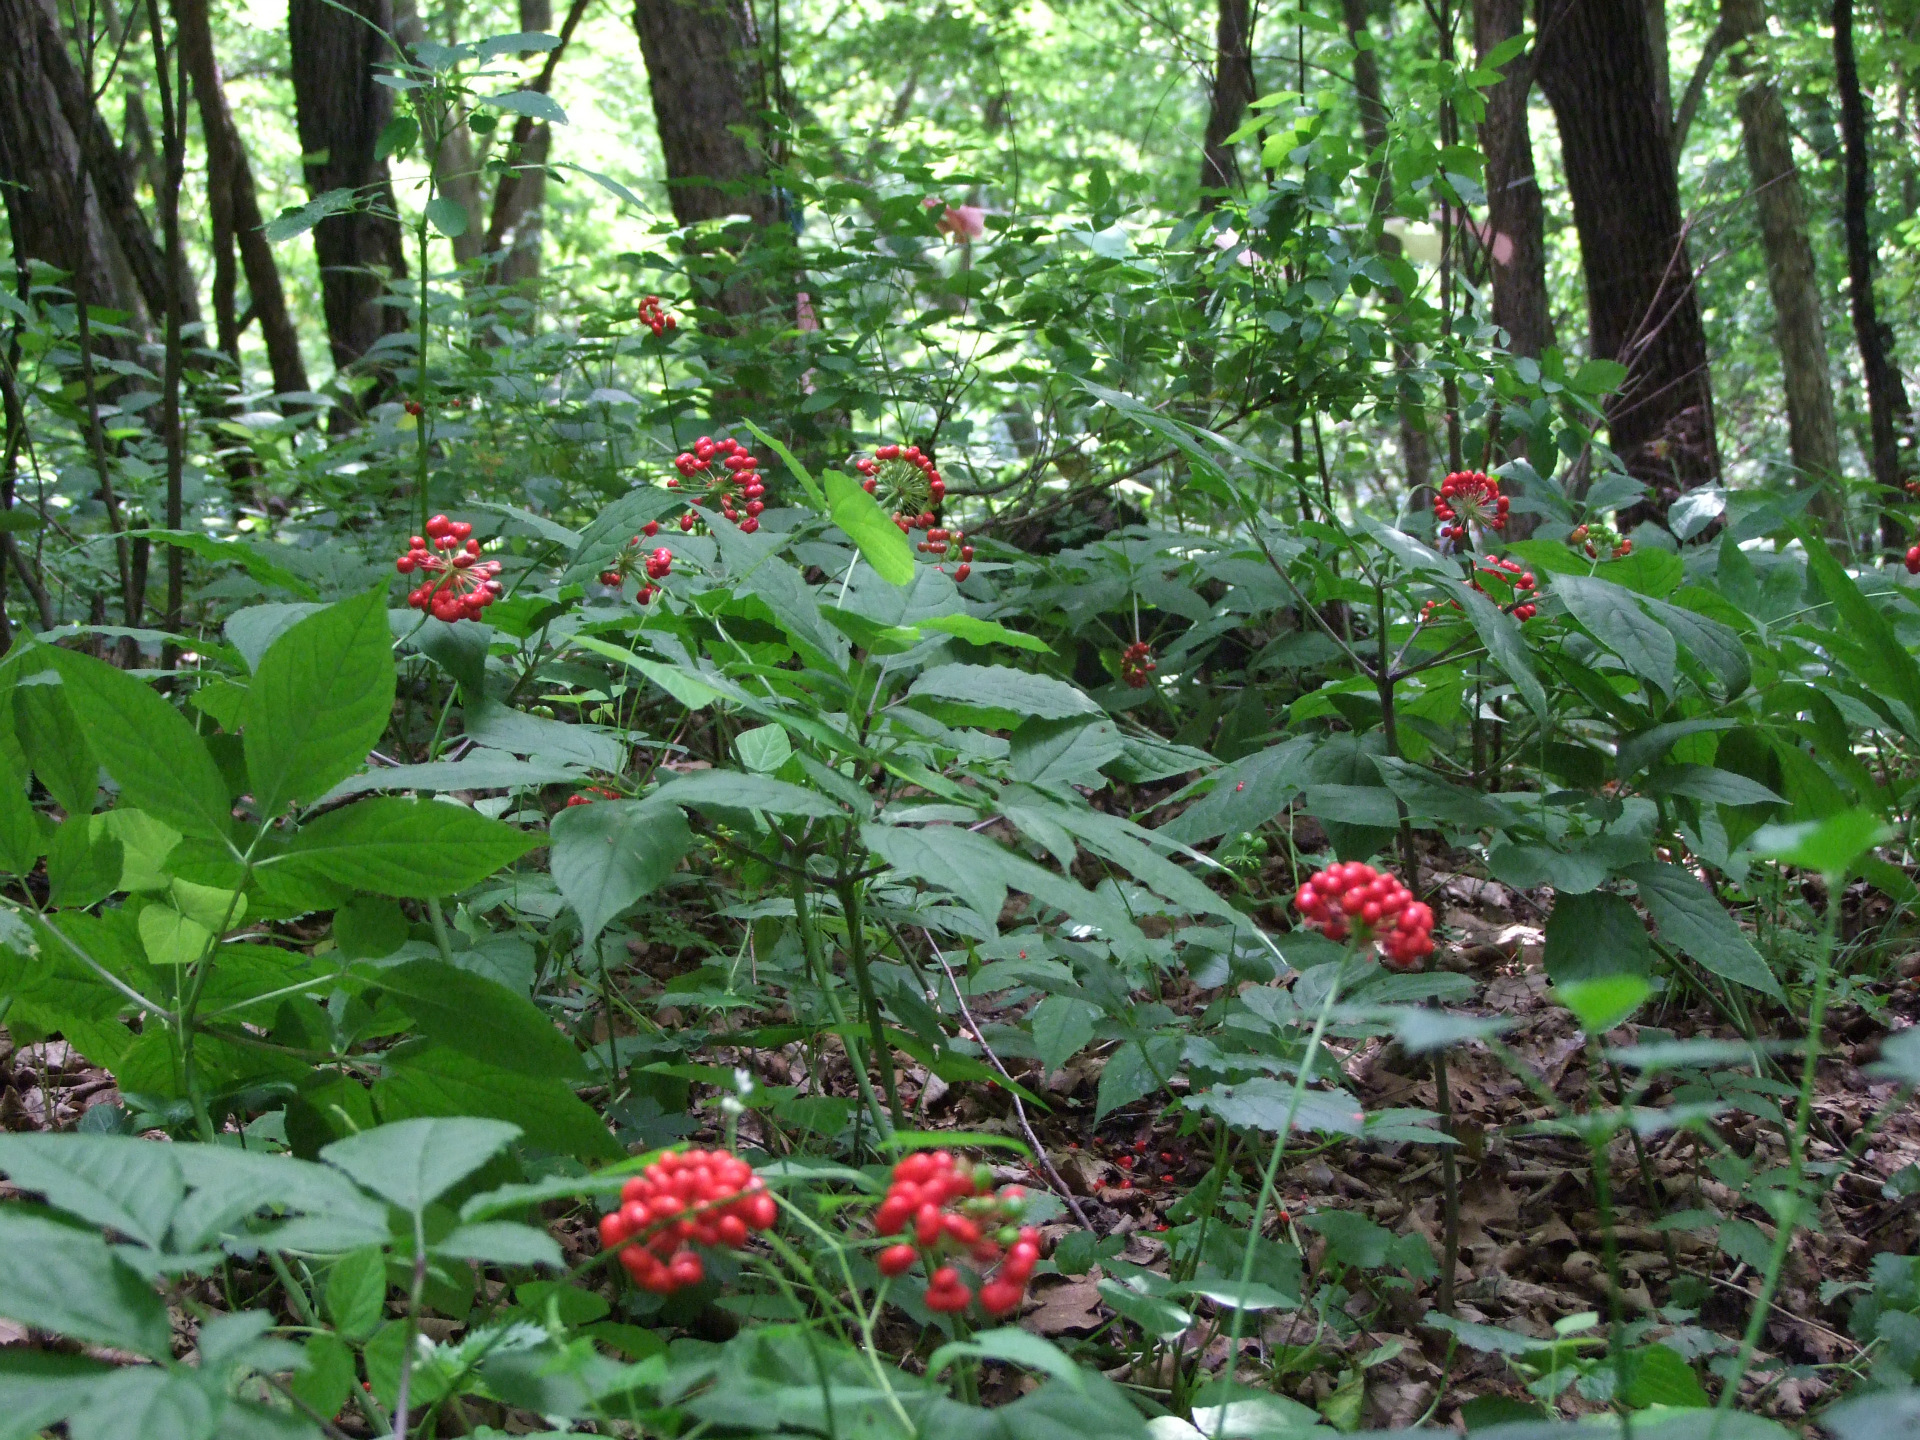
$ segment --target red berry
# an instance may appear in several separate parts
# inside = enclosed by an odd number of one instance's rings
[[[911,1245],[897,1244],[882,1250],[878,1259],[878,1266],[884,1276],[897,1277],[913,1267],[918,1257],[917,1251]]]

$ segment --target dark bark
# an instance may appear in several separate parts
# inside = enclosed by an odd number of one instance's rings
[[[1872,184],[1867,116],[1863,102],[1854,47],[1852,0],[1834,0],[1832,11],[1836,76],[1844,151],[1843,211],[1852,320],[1867,394],[1872,475],[1881,490],[1880,501],[1890,508],[1882,515],[1882,543],[1891,551],[1907,547],[1907,528],[1891,507],[1904,494],[1901,488],[1909,470],[1909,456],[1903,452],[1901,432],[1910,426],[1911,416],[1902,378],[1894,362],[1891,327],[1878,318],[1873,281],[1875,250],[1871,227]]]
[[[1745,153],[1759,222],[1785,385],[1792,457],[1796,467],[1813,482],[1831,481],[1839,468],[1838,439],[1817,273],[1808,231],[1806,203],[1791,147],[1790,123],[1763,56],[1755,55],[1751,43],[1766,37],[1765,0],[1722,0],[1720,28],[1728,38],[1730,73],[1743,84],[1737,99]],[[1815,505],[1828,529],[1835,532],[1841,515],[1830,491],[1821,489]]]
[[[195,94],[207,157],[209,204],[217,232],[223,225],[231,239],[225,248],[216,240],[216,276],[216,313],[221,347],[238,359],[239,317],[220,314],[223,304],[229,312],[235,308],[233,251],[236,247],[249,292],[249,309],[259,322],[275,389],[282,393],[305,392],[311,388],[276,261],[262,230],[262,218],[249,159],[228,106],[213,44],[206,0],[170,0],[175,26]]]
[[[551,150],[551,128],[547,123],[530,124],[524,144],[519,141],[516,122],[517,164],[521,167],[514,176],[514,184],[497,195],[496,213],[489,225],[489,234],[496,224],[507,253],[495,267],[492,277],[496,283],[533,290],[541,269],[542,224],[547,190],[546,164]],[[545,32],[552,23],[552,0],[519,0],[520,28],[526,32]],[[579,13],[577,7],[568,20],[569,37]]]
[[[362,360],[384,336],[409,328],[405,309],[378,303],[390,279],[408,273],[386,162],[374,157],[375,142],[392,115],[391,90],[374,82],[374,64],[392,57],[383,35],[392,24],[388,0],[353,0],[348,14],[326,0],[290,0],[288,18],[298,135],[307,161],[304,176],[311,195],[342,189],[358,193],[363,208],[322,219],[313,231],[331,352],[337,370],[347,370]]]
[[[1392,213],[1394,203],[1392,178],[1387,166],[1388,113],[1375,52],[1359,43],[1368,32],[1367,0],[1343,0],[1344,23],[1355,46],[1353,77],[1363,137],[1369,153],[1368,174],[1373,193],[1372,212],[1377,222]],[[1412,377],[1418,361],[1408,344],[1396,337],[1393,346],[1393,360],[1402,396],[1398,409],[1400,449],[1412,507],[1417,510],[1430,503],[1428,488],[1432,481],[1432,454],[1419,403],[1418,382]],[[1402,248],[1399,236],[1382,230],[1378,243],[1382,252],[1398,257]],[[1404,300],[1396,289],[1385,296],[1390,305],[1398,306]]]
[[[16,257],[38,259],[70,273],[84,268],[96,277],[110,274],[109,239],[97,205],[78,182],[79,150],[76,137],[67,124],[42,57],[47,37],[40,24],[37,0],[0,0],[0,25],[11,39],[0,47],[0,183]]]
[[[165,273],[164,342],[161,430],[165,451],[164,526],[177,532],[183,525],[184,437],[181,408],[184,302],[191,288],[182,241],[179,207],[181,189],[184,183],[187,70],[185,51],[165,43],[159,0],[146,0],[161,112],[161,160],[163,179],[159,192]],[[177,632],[181,626],[184,598],[184,553],[177,545],[166,548],[165,627]],[[140,553],[140,593],[144,599],[146,554]],[[177,652],[169,648],[165,658],[168,669],[174,664]]]
[[[757,29],[747,0],[636,0],[634,20],[651,90],[673,215],[684,226],[743,213],[762,227],[777,219],[777,204],[765,180],[765,151],[738,133],[758,134],[756,115],[763,105]]]
[[[1706,343],[1683,222],[1668,125],[1646,6],[1634,0],[1541,0],[1535,74],[1558,117],[1564,163],[1586,275],[1592,354],[1627,365],[1628,376],[1606,407],[1613,449],[1631,474],[1653,486],[1656,511],[1685,489],[1715,479],[1719,469]]]
[[[1237,186],[1239,177],[1235,148],[1228,139],[1241,126],[1247,108],[1257,93],[1252,54],[1252,18],[1249,0],[1218,0],[1214,72],[1200,168],[1201,208],[1205,212],[1220,205],[1224,193]]]
[[[55,16],[38,0],[0,0],[0,22],[9,34],[22,36],[22,50],[36,53],[60,116],[78,154],[79,138],[84,132],[87,176],[101,221],[113,239],[111,247],[103,248],[104,267],[91,271],[96,300],[109,298],[124,307],[126,298],[108,278],[128,270],[147,315],[162,316],[167,302],[165,262],[137,200],[136,173],[99,112],[83,75],[73,62]],[[197,304],[188,296],[186,323],[198,322]]]
[[[1502,79],[1488,90],[1486,118],[1479,126],[1480,143],[1486,158],[1494,322],[1508,332],[1510,353],[1536,358],[1555,341],[1545,266],[1544,205],[1536,174],[1527,102],[1533,81],[1533,56],[1525,51],[1504,65]],[[1476,0],[1473,13],[1476,51],[1481,56],[1524,29],[1527,0]]]

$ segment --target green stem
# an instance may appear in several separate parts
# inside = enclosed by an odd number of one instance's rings
[[[877,1133],[884,1138],[890,1138],[893,1130],[868,1075],[863,1048],[854,1036],[834,988],[832,972],[807,901],[807,885],[804,875],[795,879],[793,894],[796,921],[807,957],[823,999],[848,1050],[856,1083]]]
[[[1740,1386],[1758,1348],[1800,1216],[1805,1165],[1806,1139],[1810,1124],[1837,924],[1839,877],[1829,876],[1828,895],[1808,1025],[1799,1095],[1793,1126],[1789,1133],[1789,1174],[1786,1186],[1787,1203],[1776,1217],[1776,1234],[1761,1287],[1733,1369],[1722,1391],[1710,1440],[1717,1432],[1737,1399]]]
[[[848,952],[877,1065],[880,1069],[893,1130],[905,1129],[905,1123],[891,1047],[887,1044],[884,1028],[872,982],[864,925],[864,912],[859,885],[850,879],[841,882],[837,887],[848,937]]]

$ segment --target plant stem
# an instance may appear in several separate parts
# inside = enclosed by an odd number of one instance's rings
[[[874,1053],[874,1060],[880,1071],[894,1131],[905,1128],[904,1114],[899,1097],[897,1076],[891,1048],[886,1040],[884,1028],[872,982],[864,925],[864,916],[859,883],[845,878],[836,886],[847,931],[848,953]]]

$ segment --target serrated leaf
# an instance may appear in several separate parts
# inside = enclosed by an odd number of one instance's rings
[[[142,1278],[114,1255],[102,1236],[8,1207],[0,1210],[0,1315],[72,1339],[131,1351],[160,1360],[169,1359],[171,1334],[164,1303]]]
[[[1044,719],[1061,719],[1102,713],[1099,706],[1081,691],[1065,681],[1008,667],[953,664],[926,670],[908,690],[911,697],[947,701],[970,708],[1010,712],[1016,715]]]
[[[309,803],[360,769],[390,720],[396,683],[384,593],[372,591],[298,620],[274,641],[259,661],[242,710],[243,736],[248,774],[260,815],[275,818],[288,802]]]
[[[470,218],[464,205],[450,196],[440,195],[428,201],[424,210],[425,217],[431,226],[442,235],[450,239],[458,238],[466,233],[470,224]]]
[[[611,919],[666,881],[694,841],[681,811],[671,803],[603,801],[561,810],[551,822],[551,871],[556,884],[581,921],[582,945],[590,946]]]
[[[388,1063],[386,1077],[374,1085],[374,1100],[381,1114],[397,1116],[492,1116],[525,1128],[532,1142],[543,1149],[587,1159],[625,1159],[626,1153],[593,1109],[578,1098],[566,1082],[557,1078],[536,1078],[492,1066],[460,1052],[438,1047],[397,1057]]]
[[[1786,998],[1771,970],[1712,892],[1682,866],[1664,862],[1646,862],[1627,869],[1624,874],[1633,881],[1663,937],[1712,973],[1779,999]]]
[[[480,815],[463,805],[383,797],[363,800],[324,815],[301,830],[282,854],[264,863],[296,878],[313,879],[396,897],[430,899],[464,890],[520,857],[539,843],[538,837]]]
[[[364,967],[363,972],[394,996],[429,1039],[505,1069],[532,1076],[585,1077],[585,1067],[573,1043],[530,999],[485,976],[452,966],[436,958],[418,958],[396,966]]]
[[[520,90],[481,98],[479,102],[509,113],[527,116],[537,121],[558,124],[569,124],[565,110],[547,94],[531,90]]]
[[[322,1148],[320,1159],[347,1174],[356,1184],[414,1215],[481,1166],[522,1133],[520,1126],[500,1121],[463,1116],[454,1118],[408,1119],[367,1130]]]

